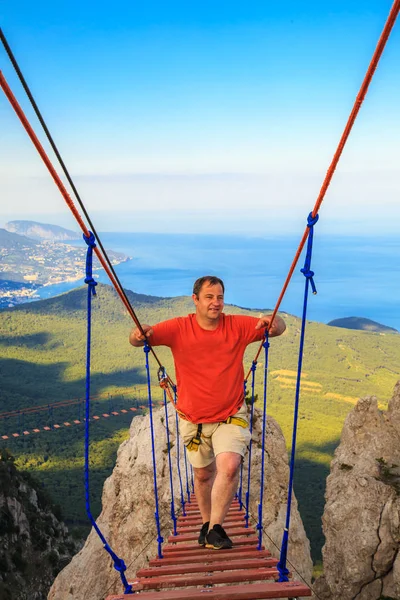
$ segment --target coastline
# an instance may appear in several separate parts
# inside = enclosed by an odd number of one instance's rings
[[[44,283],[36,283],[31,284],[27,283],[26,287],[22,287],[14,291],[8,290],[4,292],[0,292],[0,309],[5,308],[9,308],[26,303],[51,297],[69,290],[75,287],[73,284],[80,281],[84,282],[85,277],[85,273],[83,270],[73,275],[61,278],[56,281],[47,281]],[[98,262],[93,267],[93,275],[95,279],[99,279],[103,267]],[[121,260],[111,260],[112,267],[131,261],[133,257],[127,256]],[[66,286],[67,290],[60,290],[53,294],[48,291],[54,286]],[[41,295],[39,291],[47,289],[48,293]],[[25,282],[16,282],[23,286]]]

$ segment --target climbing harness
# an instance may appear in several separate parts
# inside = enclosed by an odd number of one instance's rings
[[[197,426],[197,431],[195,435],[185,446],[188,451],[193,451],[197,452],[201,443],[202,434],[202,430],[203,424],[199,423]],[[248,421],[240,417],[231,416],[224,421],[220,421],[217,425],[224,424],[230,424],[242,427],[243,428],[248,428]],[[186,420],[182,413],[176,408],[178,415]]]

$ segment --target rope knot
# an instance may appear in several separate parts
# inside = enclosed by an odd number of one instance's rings
[[[85,242],[89,247],[94,248],[96,247],[96,241],[95,237],[93,233],[89,231],[89,237],[88,237],[84,234],[83,233],[83,238]]]
[[[314,272],[308,268],[305,267],[300,270],[303,274],[309,281],[312,289],[312,293],[316,296],[317,292],[314,280],[313,281],[314,273]]]
[[[270,346],[270,344],[267,338],[263,343],[263,347],[265,348],[269,348]]]
[[[304,267],[300,270],[310,284],[314,295],[318,293],[313,279],[314,273],[311,269],[312,249],[313,243],[314,225],[318,222],[319,216],[317,213],[313,218],[312,211],[307,218],[307,224],[309,231],[307,246],[306,254],[304,263]]]
[[[126,571],[126,567],[125,563],[123,559],[117,559],[119,560],[114,562],[114,567],[117,571],[122,573]]]
[[[146,354],[148,354],[150,352],[150,348],[149,344],[145,341],[143,349]]]
[[[104,545],[104,549],[109,553],[112,559],[114,564],[113,565],[116,570],[121,573],[124,573],[126,570],[126,566],[124,560],[117,555],[112,549],[106,541],[105,541]]]
[[[314,226],[317,222],[319,220],[319,216],[317,213],[314,218],[311,211],[307,218],[307,226],[310,228]]]
[[[92,276],[90,277],[86,277],[84,281],[87,285],[88,284],[93,295],[96,295],[95,287],[97,286],[97,280],[96,282]]]
[[[251,370],[253,372],[255,372],[257,367],[257,361],[254,360],[252,363]]]
[[[311,279],[313,278],[315,273],[312,270],[305,268],[300,269],[300,270],[306,278]]]
[[[92,273],[92,268],[93,250],[96,246],[95,241],[95,237],[93,233],[89,231],[89,235],[88,237],[83,234],[83,238],[86,243],[88,247],[86,257],[86,274],[85,283],[89,285],[89,291],[92,295],[96,295],[95,287],[97,286],[97,282],[94,279]]]

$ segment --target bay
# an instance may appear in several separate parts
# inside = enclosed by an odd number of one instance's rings
[[[299,242],[296,236],[256,237],[237,235],[211,235],[120,233],[107,232],[99,234],[105,248],[125,253],[133,259],[117,266],[116,271],[124,287],[138,293],[169,297],[191,294],[193,282],[196,278],[207,274],[220,276],[224,281],[226,288],[226,303],[257,309],[270,309],[274,307]],[[351,316],[365,317],[400,330],[400,241],[396,238],[383,238],[318,236],[316,231],[312,267],[318,294],[310,297],[308,319],[324,322],[337,318]],[[280,309],[295,315],[301,315],[305,277],[299,272],[305,260],[301,257]],[[83,284],[84,280],[40,288],[39,297],[50,297]],[[108,279],[104,272],[100,272],[99,281],[107,283]]]

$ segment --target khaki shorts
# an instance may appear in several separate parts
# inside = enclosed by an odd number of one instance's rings
[[[213,462],[218,454],[222,452],[234,452],[240,454],[243,458],[251,438],[250,432],[248,427],[245,428],[234,424],[218,423],[204,423],[202,427],[201,441],[197,451],[186,449],[188,458],[193,467],[198,468],[202,468],[207,466]],[[179,431],[185,446],[196,436],[198,425],[179,417]],[[235,416],[248,420],[247,407],[245,402]]]

